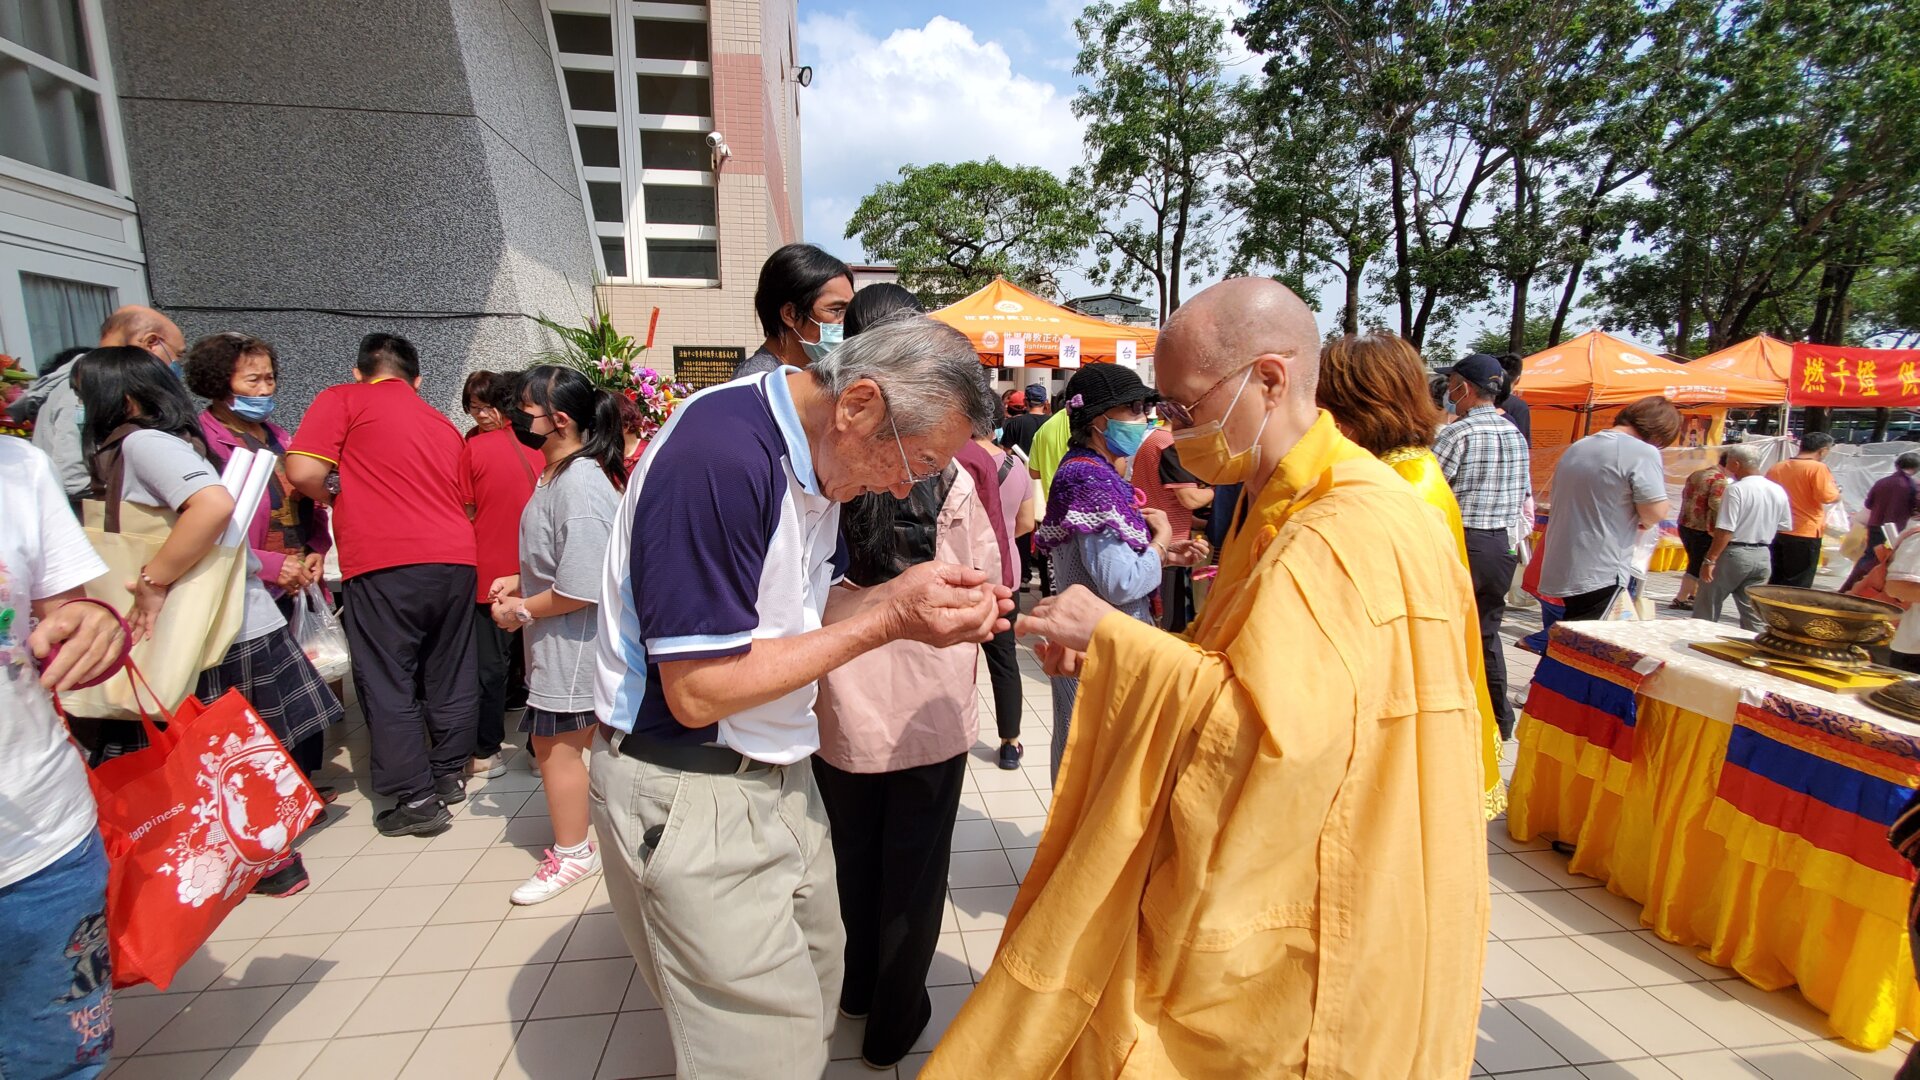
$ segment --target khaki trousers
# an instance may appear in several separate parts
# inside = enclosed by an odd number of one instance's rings
[[[591,808],[611,904],[643,978],[664,1009],[680,1078],[816,1079],[824,1072],[842,981],[844,941],[828,822],[808,761],[735,775],[709,775],[675,770],[613,754],[603,733],[594,739],[590,761]]]

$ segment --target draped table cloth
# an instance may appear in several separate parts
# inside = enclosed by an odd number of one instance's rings
[[[1835,1034],[1868,1050],[1886,1046],[1897,1028],[1920,1032],[1920,998],[1905,921],[1915,872],[1888,844],[1886,831],[1920,782],[1920,727],[1875,708],[1856,695],[1827,692],[1701,654],[1687,643],[1752,634],[1695,620],[1558,623],[1533,680],[1517,732],[1519,751],[1511,787],[1507,826],[1515,839],[1553,838],[1574,845],[1570,868],[1643,905],[1642,924],[1769,991],[1797,984],[1807,1000],[1827,1014]]]

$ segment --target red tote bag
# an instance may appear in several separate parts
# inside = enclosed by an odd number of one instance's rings
[[[247,700],[232,689],[207,706],[190,697],[169,718],[165,731],[143,714],[150,747],[106,762],[89,773],[110,865],[106,906],[115,988],[150,982],[161,990],[292,844],[324,811],[321,798]]]

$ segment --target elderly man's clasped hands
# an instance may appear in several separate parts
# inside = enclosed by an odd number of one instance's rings
[[[884,584],[870,590],[869,602],[881,604],[891,638],[909,639],[937,647],[968,643],[983,643],[1008,627],[1007,617],[1015,606],[1009,589],[988,581],[987,572],[942,562],[929,562],[915,565]]]

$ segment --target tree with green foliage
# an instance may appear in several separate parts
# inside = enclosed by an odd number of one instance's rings
[[[945,305],[980,289],[999,276],[1049,298],[1059,298],[1059,273],[1072,266],[1093,239],[1097,223],[1086,202],[1056,176],[1040,167],[1007,165],[989,157],[986,161],[904,166],[899,180],[881,184],[861,201],[847,226],[846,237],[858,239],[869,257],[897,265],[903,283],[931,306]]]
[[[1359,333],[1362,316],[1362,286],[1389,239],[1385,164],[1361,154],[1362,143],[1349,113],[1271,91],[1268,86],[1247,86],[1236,90],[1236,128],[1232,147],[1238,166],[1226,192],[1229,203],[1241,212],[1243,224],[1230,266],[1238,274],[1265,267],[1305,297],[1315,296],[1312,280],[1326,273],[1334,273],[1342,285],[1341,326],[1345,334]]]
[[[1221,251],[1220,232],[1225,222],[1219,179],[1230,133],[1230,86],[1223,74],[1225,22],[1195,0],[1101,0],[1088,6],[1074,23],[1081,42],[1075,73],[1087,80],[1072,103],[1075,114],[1086,121],[1086,164],[1075,172],[1074,183],[1087,191],[1101,223],[1095,241],[1095,276],[1120,289],[1154,285],[1162,321],[1180,305],[1183,285],[1197,283]]]
[[[1602,276],[1598,292],[1614,321],[1662,335],[1675,352],[1721,348],[1765,327],[1817,342],[1847,341],[1850,294],[1862,271],[1887,258],[1885,245],[1920,200],[1920,9],[1902,0],[1834,0],[1766,3],[1751,0],[1721,14],[1719,41],[1699,59],[1705,74],[1724,88],[1724,99],[1708,118],[1655,161],[1646,193],[1629,200],[1634,236],[1648,249],[1618,258]],[[1799,325],[1768,327],[1769,316]]]

